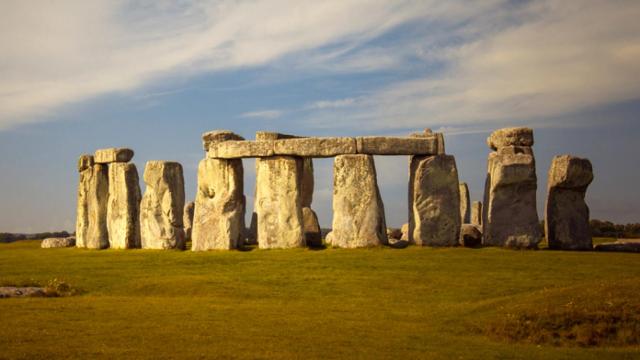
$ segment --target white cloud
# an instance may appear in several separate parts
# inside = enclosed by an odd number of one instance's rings
[[[282,116],[284,112],[280,110],[261,110],[259,111],[247,112],[240,115],[240,117],[249,118],[269,119],[273,119],[278,118]]]

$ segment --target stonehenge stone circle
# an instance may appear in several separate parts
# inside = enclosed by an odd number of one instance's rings
[[[185,200],[183,172],[182,167],[179,163],[166,161],[148,161],[145,167],[143,179],[147,186],[140,205],[140,220],[142,248],[149,249],[184,249],[183,213]]]
[[[189,202],[185,204],[183,216],[183,224],[185,236],[185,241],[191,241],[191,236],[194,216],[195,202]]]
[[[193,218],[192,239],[192,251],[235,249],[243,245],[244,223],[243,168],[241,160],[237,159],[228,160],[220,159],[203,159],[200,163],[198,169],[198,184],[195,203],[195,210]]]
[[[460,212],[460,200],[458,174],[454,157],[450,155],[438,155],[434,156],[413,156],[410,163],[409,234],[409,243],[425,246],[456,246],[459,242],[459,237],[461,221]]]
[[[531,129],[525,128],[511,128],[498,130],[491,134],[487,141],[490,148],[497,150],[489,154],[488,163],[487,179],[485,185],[485,198],[483,206],[483,245],[517,248],[536,248],[542,237],[538,217],[536,205],[536,198],[537,180],[535,168],[535,161],[531,148],[533,144],[533,133]]]
[[[100,149],[95,152],[94,159],[95,163],[100,163],[105,164],[118,162],[122,162],[127,163],[133,158],[134,154],[133,150],[126,148],[111,148],[107,149]]]
[[[333,212],[332,230],[326,237],[327,243],[334,247],[353,248],[375,246],[388,243],[385,219],[384,208],[377,184],[377,178],[373,156],[369,155],[340,155],[335,158],[334,165]]]
[[[116,249],[128,249],[141,247],[140,231],[140,210],[141,192],[139,184],[139,178],[136,166],[132,163],[116,162],[108,165],[109,181],[109,198],[107,208],[107,225],[109,236],[109,247]]]
[[[471,224],[481,226],[482,224],[482,202],[478,201],[474,201],[471,206],[471,213],[470,222]]]
[[[461,223],[464,224],[470,223],[470,197],[468,187],[466,183],[463,182],[459,184],[460,202],[460,209]]]
[[[299,157],[283,156],[275,156],[256,160],[257,171],[256,176],[256,190],[255,211],[257,215],[257,239],[259,248],[265,249],[274,248],[288,248],[304,246],[304,236],[302,206],[301,181],[302,164],[303,160]]]
[[[567,250],[589,250],[593,249],[589,219],[589,209],[584,200],[587,188],[593,180],[593,173],[592,166],[589,160],[567,155],[563,155],[554,157],[548,175],[548,190],[545,211],[545,230],[549,248]]]

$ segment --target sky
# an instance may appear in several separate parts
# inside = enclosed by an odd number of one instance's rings
[[[534,129],[539,212],[542,216],[548,168],[554,155],[570,154],[591,159],[596,177],[586,194],[592,217],[620,222],[640,222],[640,161],[637,148],[640,128],[640,2],[635,0],[573,0],[398,1],[349,0],[306,2],[291,0],[247,1],[18,1],[4,0],[0,18],[0,232],[29,232],[74,229],[77,182],[76,157],[106,147],[131,147],[141,177],[147,160],[171,160],[183,163],[187,200],[195,197],[197,164],[204,156],[200,134],[215,129],[229,129],[251,140],[257,130],[312,136],[405,135],[428,128],[445,133],[446,151],[456,157],[460,180],[468,183],[472,200],[482,200],[488,152],[485,140],[491,131],[502,127],[527,126]],[[400,227],[407,219],[408,157],[375,157],[379,183],[389,226]],[[316,185],[313,206],[323,227],[331,226],[332,159],[315,160]],[[245,160],[245,193],[251,210],[255,180],[254,160]]]

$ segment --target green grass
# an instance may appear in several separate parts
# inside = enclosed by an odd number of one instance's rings
[[[547,322],[559,327],[567,317],[562,306],[570,302],[596,305],[580,307],[600,314],[612,299],[626,309],[637,309],[640,286],[640,258],[637,254],[547,251],[515,251],[490,248],[473,250],[460,248],[437,249],[410,247],[402,250],[386,248],[346,250],[332,249],[316,251],[303,249],[262,251],[193,253],[179,251],[40,249],[37,240],[0,245],[0,285],[46,283],[58,278],[79,291],[76,296],[48,298],[0,299],[0,358],[246,358],[314,358],[399,359],[556,358],[573,359],[640,358],[640,347],[625,340],[631,335],[627,326],[622,342],[603,341],[607,347],[585,347],[561,332],[562,342],[508,335],[521,330],[548,331]],[[539,320],[534,327],[525,321],[531,317]]]

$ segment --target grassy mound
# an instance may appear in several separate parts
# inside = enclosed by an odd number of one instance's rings
[[[502,307],[498,310],[505,313],[487,327],[487,333],[494,338],[515,342],[524,342],[536,344],[550,344],[556,346],[627,346],[640,344],[640,284],[640,280],[629,280],[616,283],[603,283],[592,285],[583,285],[561,289],[545,290],[526,300],[514,305]]]

